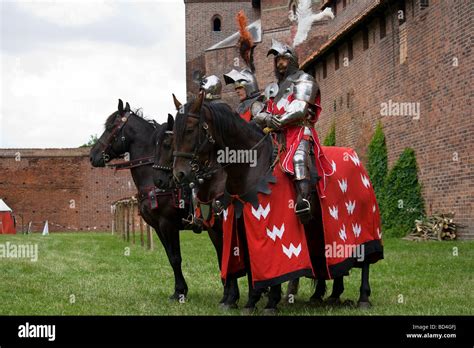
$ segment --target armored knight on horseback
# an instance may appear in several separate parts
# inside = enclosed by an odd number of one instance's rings
[[[224,80],[227,85],[233,84],[240,101],[237,107],[236,111],[240,116],[243,119],[248,122],[251,120],[252,116],[251,110],[254,103],[263,99],[259,89],[255,73],[255,67],[253,57],[253,53],[255,46],[251,35],[247,27],[247,19],[242,11],[237,14],[237,21],[239,26],[240,38],[237,45],[241,56],[247,66],[247,67],[241,70],[240,72],[234,69],[224,75]]]
[[[324,197],[325,177],[332,174],[333,169],[323,152],[314,126],[321,112],[319,86],[312,76],[299,69],[298,58],[294,50],[288,45],[272,40],[272,46],[267,55],[273,55],[275,74],[278,80],[278,84],[269,85],[270,95],[264,108],[259,112],[257,105],[253,108],[254,118],[257,123],[268,130],[281,134],[286,147],[280,163],[284,171],[294,176],[298,196],[295,206],[295,211],[303,223],[309,219],[311,210],[310,199],[312,184],[312,177],[318,181],[316,186],[320,197]]]

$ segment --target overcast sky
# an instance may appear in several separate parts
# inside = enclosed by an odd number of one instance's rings
[[[142,107],[144,115],[164,123],[168,112],[175,113],[171,95],[172,91],[181,100],[185,99],[185,43],[184,2],[180,0],[43,0],[0,0],[0,79],[0,148],[17,148],[76,147],[88,141],[90,134],[101,134],[106,117],[117,109],[118,98],[129,102],[132,108]]]

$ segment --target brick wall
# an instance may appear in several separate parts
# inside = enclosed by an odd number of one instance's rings
[[[397,16],[398,5],[396,1],[383,1],[381,6],[374,0],[347,0],[344,8],[342,0],[328,1],[330,6],[337,4],[337,15],[333,21],[314,24],[307,41],[297,48],[301,63],[333,39],[336,43],[305,69],[314,73],[321,89],[323,111],[317,126],[321,139],[325,137],[332,122],[336,121],[337,145],[354,147],[362,159],[366,162],[366,150],[376,124],[380,119],[384,127],[389,154],[389,166],[393,165],[405,147],[413,147],[416,152],[423,192],[428,213],[454,211],[458,222],[468,225],[461,237],[468,239],[474,238],[473,196],[473,157],[468,150],[473,148],[474,128],[471,103],[473,94],[470,84],[473,79],[472,40],[474,8],[469,0],[455,0],[451,1],[431,0],[427,9],[419,9],[420,0],[407,0],[405,6],[406,12],[405,23],[400,28]],[[273,38],[290,43],[293,28],[288,18],[289,0],[261,0],[262,41],[255,50],[255,63],[259,85],[261,89],[274,80],[272,59],[265,57]],[[233,59],[237,54],[235,47],[206,52],[205,63],[208,71],[219,76],[233,68]],[[390,101],[420,103],[420,120],[415,120],[409,116],[381,116],[381,104]],[[400,29],[406,33],[406,62],[400,65]],[[235,107],[237,99],[228,86],[224,90],[223,99]],[[383,14],[386,24],[386,37],[380,38],[380,19]],[[348,57],[348,38],[352,41],[353,59],[345,67]],[[368,49],[364,50],[362,26],[368,29]],[[339,51],[339,70],[335,70],[335,48]],[[338,33],[352,27],[346,36],[337,39]],[[321,1],[313,1],[313,12],[321,7]],[[323,79],[323,61],[326,61],[327,77]]]
[[[236,31],[236,23],[235,16],[240,10],[244,10],[250,23],[259,18],[259,10],[252,7],[251,0],[239,1],[185,0],[186,36],[186,74],[187,92],[196,93],[197,87],[192,81],[192,72],[195,70],[201,70],[206,73],[205,66],[203,58],[205,50],[220,41],[224,39]],[[222,25],[220,33],[212,30],[212,18],[217,15],[220,16]]]
[[[108,168],[93,168],[89,162],[89,148],[72,149],[0,149],[0,195],[14,211],[17,219],[17,232],[21,231],[22,217],[25,228],[29,221],[33,221],[33,231],[41,231],[45,220],[49,221],[50,231],[110,231],[112,218],[110,204],[120,198],[133,196],[136,191],[133,181],[128,171],[115,172]],[[18,152],[21,157],[16,161]]]
[[[347,67],[343,65],[343,57],[347,57],[347,40],[342,40],[315,63],[317,79],[321,87],[323,113],[317,125],[321,139],[325,137],[332,122],[336,120],[336,133],[337,145],[354,147],[364,160],[368,143],[378,120],[382,121],[387,139],[390,167],[395,162],[405,147],[415,148],[427,213],[455,211],[457,221],[469,226],[463,233],[464,238],[474,238],[473,195],[473,156],[469,153],[474,146],[474,125],[472,117],[472,89],[470,85],[473,75],[474,65],[469,56],[471,52],[473,6],[466,0],[458,0],[449,2],[432,0],[428,9],[419,9],[419,1],[406,1],[406,21],[403,25],[407,35],[407,62],[400,65],[400,28],[392,5],[392,12],[385,8],[387,36],[380,39],[379,15],[373,16],[366,24],[369,31],[369,49],[363,50],[362,30],[356,31],[352,36],[354,57]],[[390,101],[420,103],[420,120],[415,120],[409,116],[381,116],[381,104]],[[340,68],[335,71],[334,48],[340,51]],[[322,66],[323,58],[327,65],[327,77],[323,79]],[[453,67],[456,58],[459,64]]]

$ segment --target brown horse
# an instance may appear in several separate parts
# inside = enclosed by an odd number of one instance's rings
[[[273,147],[270,137],[265,137],[264,133],[253,124],[249,124],[242,120],[228,105],[203,103],[202,97],[183,105],[175,100],[176,107],[179,111],[177,115],[174,129],[175,137],[174,147],[176,156],[172,171],[177,181],[181,182],[192,175],[193,164],[204,168],[209,161],[211,154],[215,155],[217,151],[226,148],[233,150],[258,150],[258,163],[254,168],[246,163],[234,163],[224,166],[227,175],[226,190],[229,194],[241,196],[255,189],[259,184],[261,178],[265,176],[273,161]],[[338,303],[343,290],[343,276],[348,274],[348,270],[353,266],[362,268],[362,275],[359,302],[359,307],[368,307],[370,294],[369,277],[369,264],[374,262],[383,257],[383,250],[380,245],[367,251],[375,255],[366,254],[362,262],[358,262],[353,258],[341,265],[332,268],[330,276],[327,268],[325,253],[325,238],[321,207],[318,195],[314,191],[311,199],[312,219],[304,227],[313,268],[318,277],[318,284],[311,299],[316,302],[321,302],[325,292],[325,279],[335,278],[333,292],[330,297],[329,303]],[[257,302],[261,296],[261,290],[253,289],[251,285],[249,256],[247,252],[244,256],[247,267],[247,274],[249,278],[249,299],[245,307],[249,311],[253,311]],[[281,284],[270,287],[269,300],[265,308],[265,312],[274,313],[277,305],[281,298]],[[239,234],[245,245],[246,233],[253,233],[249,231],[244,231],[243,222],[239,220],[238,225]]]

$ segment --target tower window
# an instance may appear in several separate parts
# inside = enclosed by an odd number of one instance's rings
[[[212,22],[212,28],[214,32],[220,32],[221,30],[221,20],[220,16],[217,16],[217,15],[213,17]]]
[[[385,17],[383,14],[379,19],[380,35],[380,39],[383,39],[386,35],[386,22]]]
[[[362,31],[363,35],[363,49],[366,50],[369,48],[369,31],[367,27],[364,27]]]
[[[352,39],[349,39],[347,43],[348,51],[348,58],[350,62],[353,58],[353,43]]]

